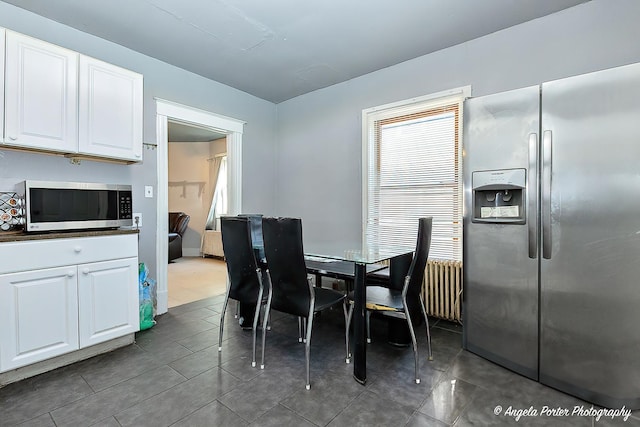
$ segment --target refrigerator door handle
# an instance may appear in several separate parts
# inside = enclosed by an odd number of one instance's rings
[[[552,131],[546,130],[543,135],[543,150],[542,155],[543,159],[542,168],[542,207],[541,211],[542,231],[542,250],[544,259],[551,259],[551,251],[552,247],[551,236],[551,188],[552,166]]]
[[[528,181],[528,202],[527,213],[528,235],[528,244],[529,258],[535,259],[537,256],[537,248],[538,244],[537,239],[537,210],[538,188],[537,184],[538,156],[538,133],[531,133],[529,136],[529,158]]]

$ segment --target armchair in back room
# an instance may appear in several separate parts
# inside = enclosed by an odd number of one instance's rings
[[[182,257],[182,242],[183,236],[188,226],[190,220],[190,216],[183,212],[169,212],[168,222],[169,220],[168,235],[169,242],[168,245],[168,260],[169,262],[178,258]]]

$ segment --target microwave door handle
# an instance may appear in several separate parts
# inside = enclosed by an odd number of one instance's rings
[[[529,136],[529,159],[528,182],[528,204],[526,218],[528,226],[528,246],[529,258],[533,259],[537,258],[538,244],[537,210],[538,196],[537,173],[538,169],[538,133],[531,133]]]
[[[544,259],[551,259],[552,253],[552,241],[551,218],[551,196],[552,162],[552,131],[548,130],[543,133],[543,145],[542,186],[542,207],[541,211],[542,231],[542,250]]]

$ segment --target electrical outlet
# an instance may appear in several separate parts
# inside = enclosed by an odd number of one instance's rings
[[[144,187],[145,191],[145,198],[153,198],[153,186],[146,186]]]
[[[132,221],[133,223],[133,227],[137,228],[141,228],[142,226],[142,214],[140,213],[133,213],[132,217],[133,217]]]

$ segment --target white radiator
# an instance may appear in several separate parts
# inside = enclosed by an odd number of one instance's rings
[[[202,237],[201,248],[202,256],[209,255],[222,258],[224,255],[223,249],[222,242],[221,232],[216,230],[205,230],[205,231]]]
[[[425,305],[428,315],[434,317],[462,323],[461,314],[462,293],[463,289],[462,280],[462,262],[460,261],[429,259],[426,266],[423,293],[425,297]]]

